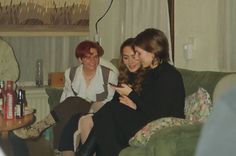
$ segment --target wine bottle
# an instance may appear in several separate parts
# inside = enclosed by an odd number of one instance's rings
[[[16,107],[15,105],[16,109],[14,110],[16,111],[15,115],[16,113],[16,118],[22,118],[24,115],[24,94],[22,89],[19,89],[17,97]]]

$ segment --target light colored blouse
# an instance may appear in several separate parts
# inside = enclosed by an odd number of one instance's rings
[[[76,70],[73,82],[71,84],[71,81],[69,77],[70,69],[70,68],[65,71],[65,85],[60,101],[61,102],[68,97],[73,96],[74,96],[74,94],[71,88],[72,85],[73,90],[79,95],[76,95],[88,101],[89,102],[96,102],[96,95],[104,92],[104,86],[103,88],[104,82],[103,77],[102,70],[100,65],[97,66],[96,74],[95,75],[91,80],[89,86],[86,85],[86,83],[85,79],[83,75],[83,65],[80,65]],[[115,84],[117,84],[118,80],[117,78],[118,76],[119,75],[112,70],[110,70],[108,80],[108,82]],[[114,95],[114,91],[109,84],[107,86],[108,94],[107,98],[103,101],[102,100],[102,104],[104,104],[112,99],[113,95]]]

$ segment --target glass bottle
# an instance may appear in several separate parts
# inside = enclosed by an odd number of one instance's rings
[[[4,104],[4,81],[0,80],[0,112],[4,111],[3,110]]]
[[[6,97],[4,107],[4,119],[8,120],[9,119],[14,119],[14,111],[15,107],[13,106],[15,106],[14,97],[13,85],[13,81],[7,81],[6,85],[6,89],[5,96]]]
[[[16,103],[15,110],[16,112],[15,111],[16,117],[17,118],[22,118],[24,115],[24,94],[22,89],[19,89],[17,97],[17,102]]]
[[[23,99],[24,103],[24,107],[27,107],[28,105],[26,95],[26,91],[22,89]]]
[[[43,60],[42,59],[38,59],[36,62],[36,69],[35,82],[37,87],[39,87],[43,86]]]

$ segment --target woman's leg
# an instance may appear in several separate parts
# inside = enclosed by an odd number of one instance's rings
[[[87,116],[84,116],[80,119],[79,124],[80,130],[81,136],[80,134],[81,138],[81,142],[83,145],[86,140],[93,126],[93,122],[92,117],[91,115],[85,115]]]
[[[83,114],[87,113],[89,111],[91,104],[85,100],[79,97],[69,97],[66,99],[61,103],[56,106],[50,113],[50,114],[43,119],[25,128],[18,129],[13,131],[13,133],[19,137],[24,139],[31,138],[35,138],[39,137],[42,132],[53,125],[57,123],[58,124],[62,123],[63,125],[59,127],[63,127],[66,122],[74,115],[78,113]]]
[[[93,156],[96,151],[97,144],[95,134],[94,128],[92,128],[89,134],[87,139],[83,145],[81,147],[77,148],[75,155],[78,156]]]
[[[73,156],[74,154],[73,139],[73,135],[77,129],[78,127],[80,128],[79,132],[80,131],[81,142],[84,143],[88,136],[91,129],[93,125],[93,123],[91,115],[88,115],[84,116],[79,119],[79,117],[72,117],[70,121],[68,122],[63,130],[59,144],[59,150],[62,151],[62,156]],[[79,122],[79,126],[78,125]]]
[[[37,122],[32,125],[25,128],[21,128],[13,131],[14,134],[19,137],[23,139],[31,138],[35,138],[39,137],[42,132],[56,123],[56,121],[52,114],[51,113],[43,119]]]
[[[73,116],[68,122],[63,129],[62,133],[61,134],[59,143],[58,147],[59,151],[61,151],[63,156],[73,156],[74,154],[74,134],[78,128],[78,123],[80,116],[78,113],[77,115]]]
[[[62,151],[62,156],[75,156],[75,152],[73,151]]]

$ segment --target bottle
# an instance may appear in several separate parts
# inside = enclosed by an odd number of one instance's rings
[[[28,105],[27,101],[26,94],[25,90],[22,89],[23,99],[24,103],[24,107],[27,107]]]
[[[38,59],[36,62],[36,69],[35,82],[37,87],[39,87],[43,86],[43,60],[42,59]]]
[[[6,87],[5,98],[6,96],[4,107],[4,119],[8,120],[13,119],[14,119],[14,108],[15,110],[14,104],[15,106],[14,98],[13,83],[13,81],[7,81]]]
[[[15,107],[15,112],[16,110],[15,114],[16,118],[22,118],[24,115],[24,94],[22,89],[19,89],[17,97],[17,101]]]
[[[4,100],[4,81],[1,81],[0,79],[0,114],[2,112],[3,114]]]

